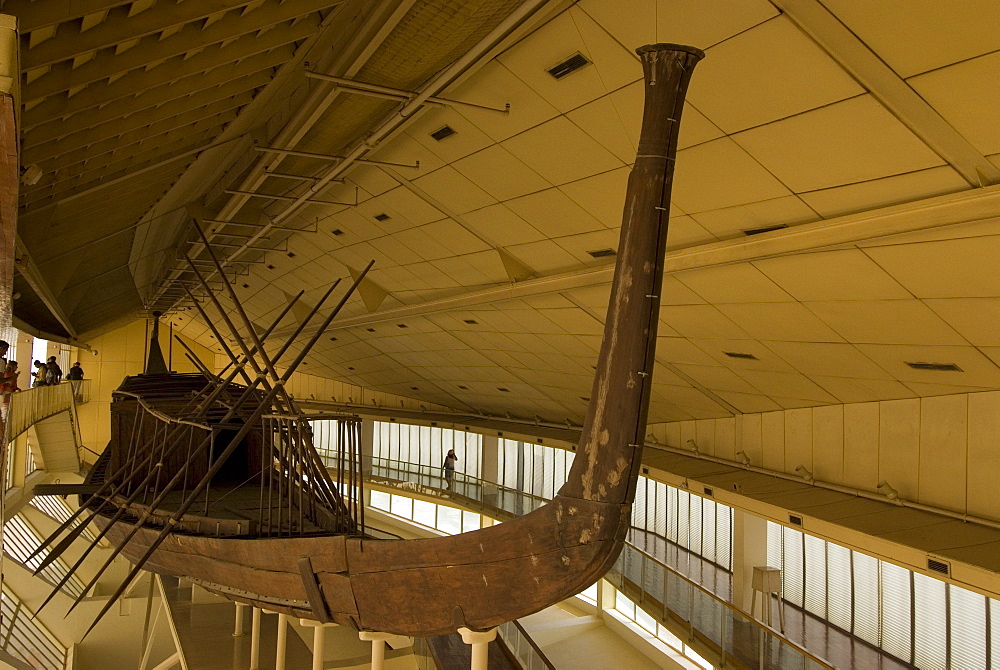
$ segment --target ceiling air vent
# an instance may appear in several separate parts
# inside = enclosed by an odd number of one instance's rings
[[[464,390],[468,390],[468,387],[463,385],[458,385],[457,389],[458,388]],[[468,430],[467,428],[466,430]]]
[[[429,134],[434,140],[440,141],[449,137],[456,134],[456,131],[448,125],[446,125],[441,128]]]
[[[611,257],[616,256],[616,252],[612,249],[603,249],[601,250],[596,250],[586,252],[594,258]]]
[[[501,387],[498,387],[497,390],[501,392],[510,392],[510,389]]]
[[[464,323],[472,325],[476,325],[479,323],[475,320],[473,319],[466,319],[465,318]]]
[[[590,64],[590,61],[580,53],[577,53],[572,56],[552,67],[547,69],[547,72],[557,80],[562,78]]]
[[[335,236],[339,236],[344,234],[344,233],[340,228],[332,230],[332,234]]]
[[[750,236],[764,233],[785,228],[787,228],[786,224],[758,228],[748,229],[743,230],[745,235]]]
[[[793,515],[789,515],[789,523],[793,525],[800,526],[803,524],[801,516]]]
[[[906,362],[907,365],[914,369],[921,370],[944,371],[956,371],[961,372],[962,370],[957,364],[951,363],[939,363],[917,362]]]
[[[946,562],[930,558],[927,558],[927,569],[936,572],[946,575],[950,575],[950,564]]]
[[[388,220],[392,217],[385,213],[381,213],[374,216],[374,219],[381,222]]]
[[[708,487],[704,487],[703,490],[705,495],[710,497],[714,497],[714,492],[713,488]]]
[[[407,328],[409,327],[405,324],[397,324],[397,327],[400,328]]]
[[[722,352],[727,356],[732,358],[741,359],[754,360],[758,360],[756,356],[752,354],[736,352]]]

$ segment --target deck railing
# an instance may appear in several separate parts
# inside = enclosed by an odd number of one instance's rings
[[[605,578],[654,618],[675,629],[686,628],[690,641],[711,652],[705,656],[723,667],[737,667],[752,670],[832,670],[834,666],[800,646],[676,570],[632,545],[628,543],[615,565]],[[376,484],[381,480],[406,484],[400,488],[400,494],[425,493],[436,495],[448,494],[460,506],[467,506],[498,518],[511,518],[534,510],[547,502],[542,498],[459,473],[454,473],[450,488],[441,468],[377,458],[372,460],[371,477]]]

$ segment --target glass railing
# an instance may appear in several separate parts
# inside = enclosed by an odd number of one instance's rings
[[[498,629],[498,633],[509,651],[514,657],[523,670],[555,670],[555,668],[535,642],[531,638],[518,621],[514,620],[500,625]]]
[[[689,642],[698,643],[706,658],[724,667],[733,666],[756,670],[797,670],[832,669],[832,665],[782,636],[779,632],[767,626],[674,569],[630,544],[627,544],[615,565],[605,578],[652,616],[673,627],[686,629]],[[456,504],[470,507],[495,518],[511,518],[531,511],[545,504],[545,499],[458,473],[448,482],[441,468],[384,459],[372,459],[371,480],[409,494],[418,493],[453,499]]]

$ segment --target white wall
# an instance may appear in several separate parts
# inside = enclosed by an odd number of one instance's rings
[[[996,472],[1000,471],[1000,391],[817,407],[741,415],[734,417],[651,425],[649,432],[660,442],[676,448],[692,449],[687,440],[694,439],[702,453],[736,461],[738,451],[744,451],[755,466],[792,474],[801,463],[819,480],[874,492],[880,480],[886,480],[905,499],[1000,521],[1000,497],[996,490]]]

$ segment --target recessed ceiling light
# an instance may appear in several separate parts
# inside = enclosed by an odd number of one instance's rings
[[[429,134],[434,140],[440,141],[449,137],[456,134],[456,131],[448,125],[446,125],[441,128]]]
[[[951,363],[939,363],[917,362],[906,362],[906,364],[912,368],[920,370],[941,371],[963,371],[957,364]]]
[[[388,220],[392,217],[385,213],[381,213],[374,216],[374,219],[381,222],[384,221]]]
[[[587,251],[588,254],[595,258],[612,257],[616,255],[616,252],[612,249],[607,249]]]
[[[758,228],[746,229],[742,231],[745,235],[750,236],[764,233],[785,228],[788,226],[784,224],[779,224],[781,225],[770,226]]]
[[[735,352],[722,352],[727,356],[732,358],[754,360],[759,360],[755,355],[747,353]]]
[[[558,80],[588,65],[591,61],[578,52],[568,58],[546,70],[553,77]]]

